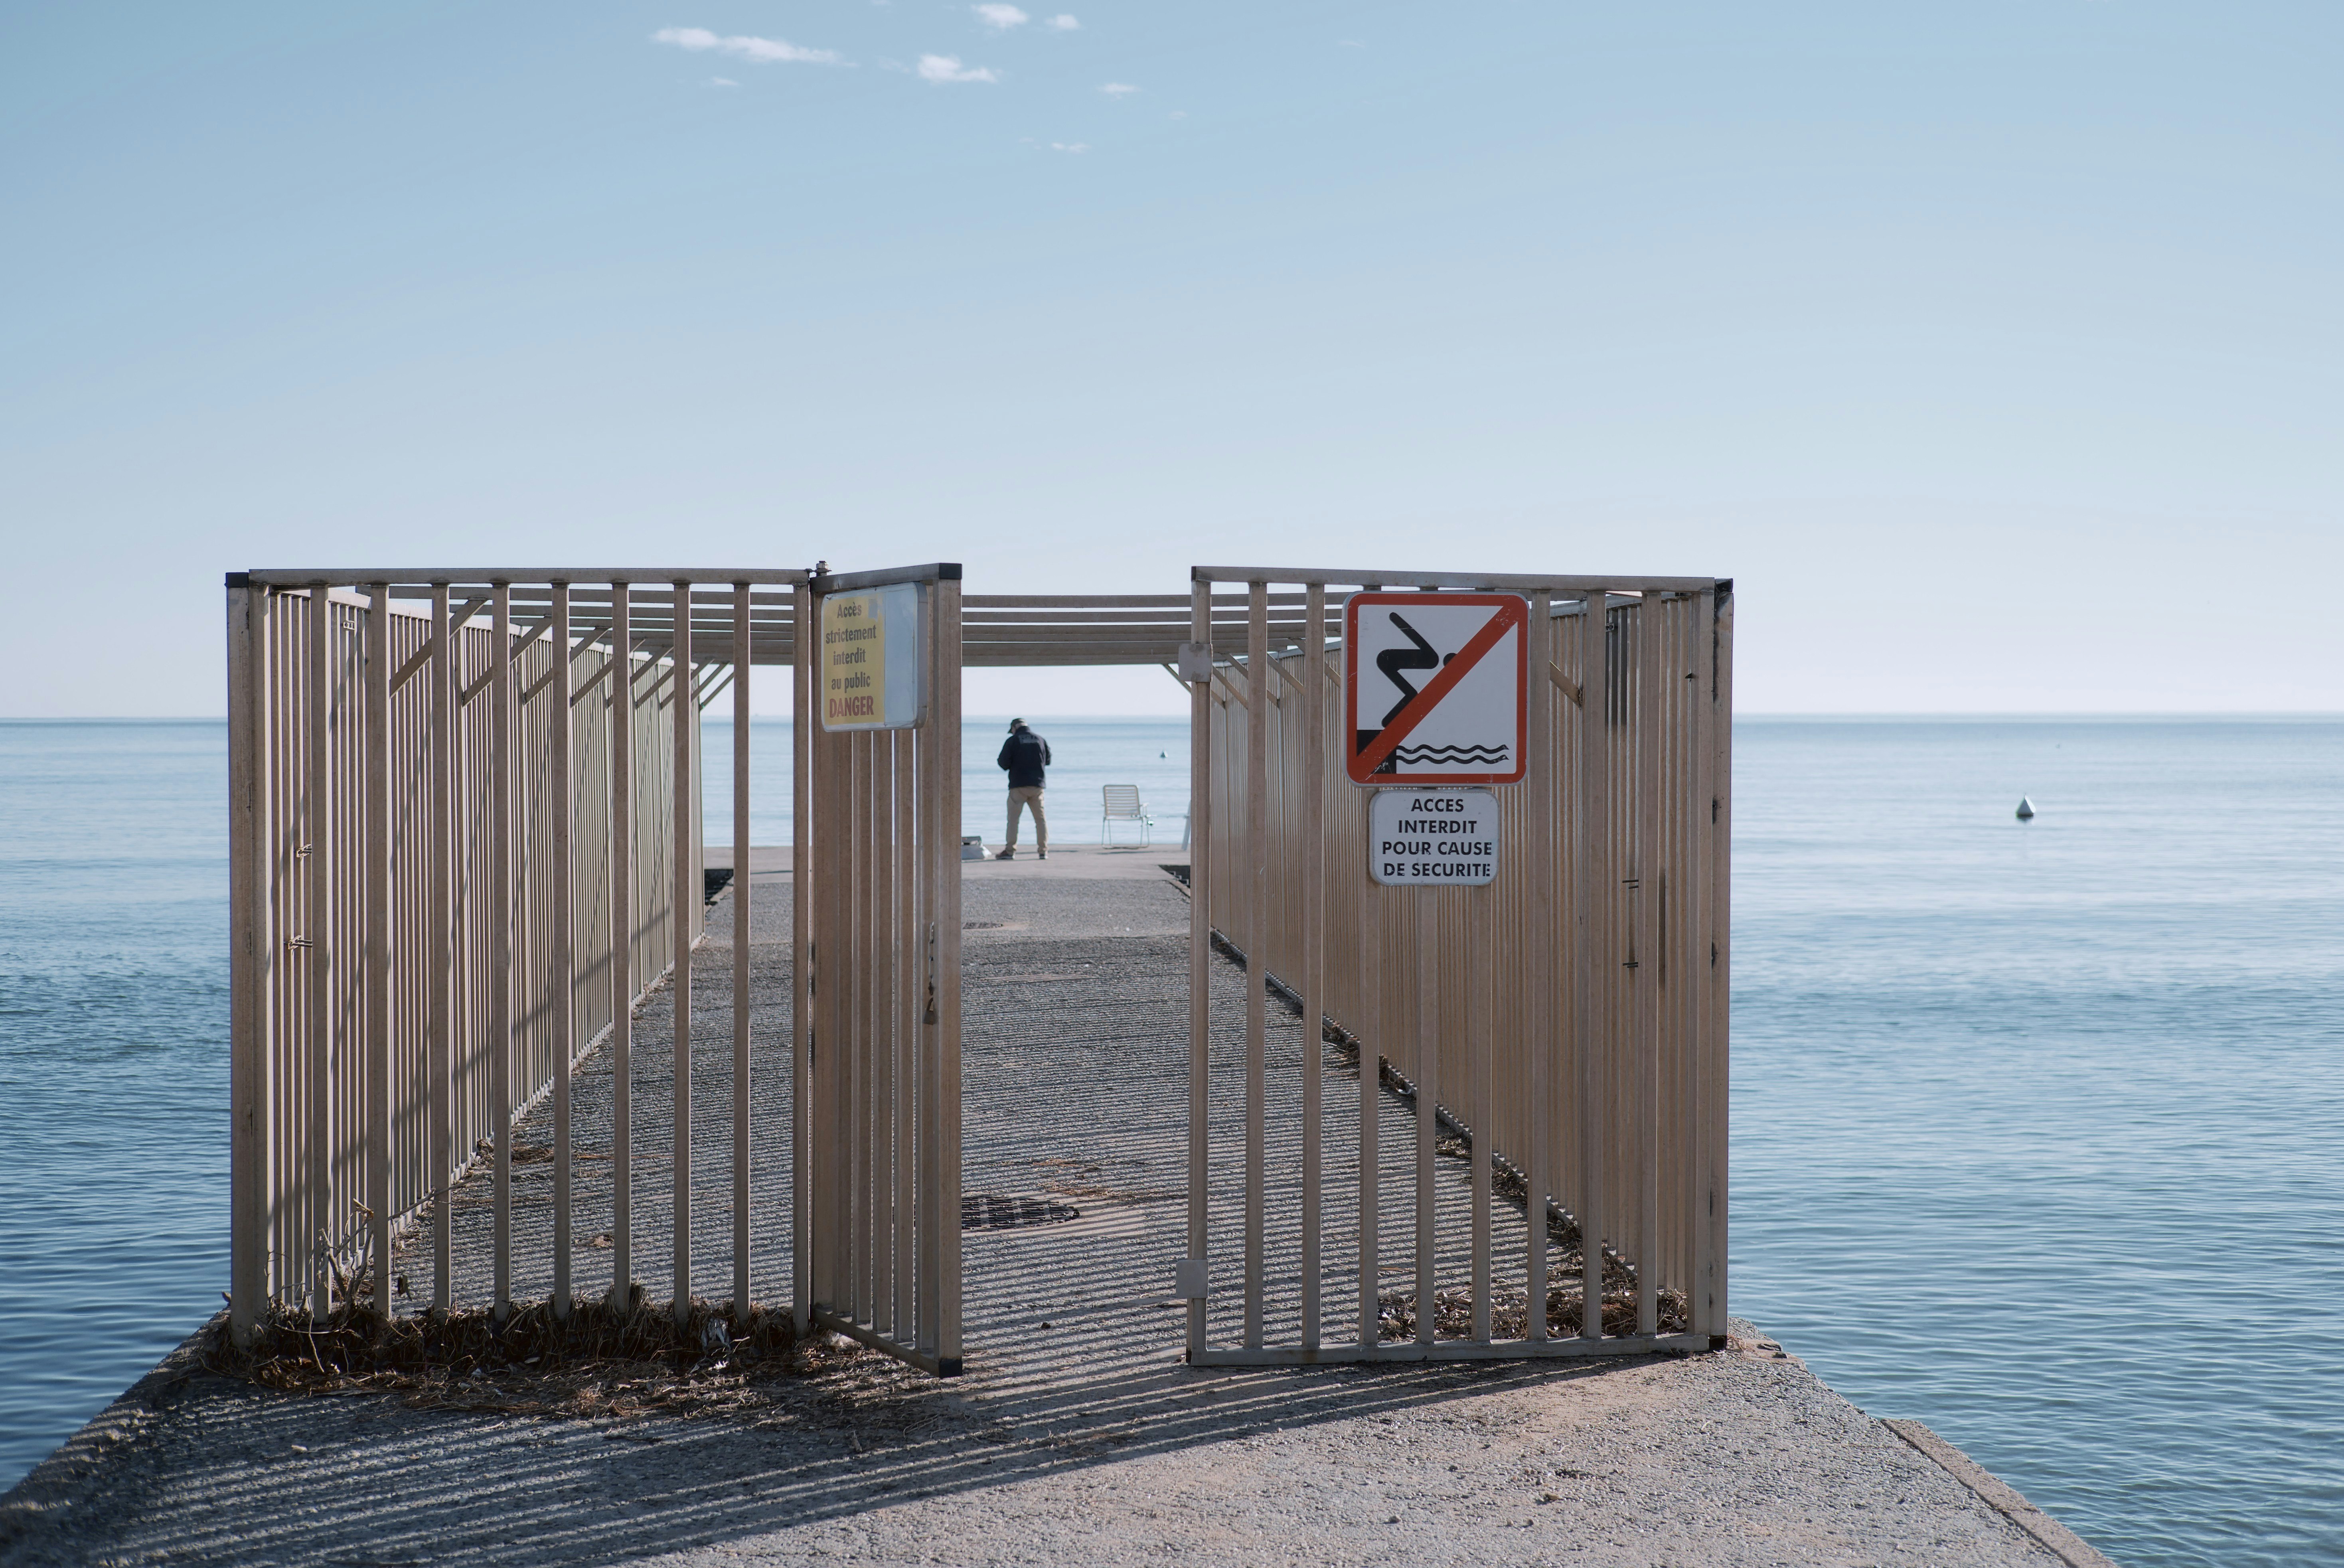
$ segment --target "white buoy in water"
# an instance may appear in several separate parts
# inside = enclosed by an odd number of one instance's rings
[[[2018,820],[2025,821],[2031,820],[2036,814],[2029,798],[2023,796],[2016,809],[2016,815]]]

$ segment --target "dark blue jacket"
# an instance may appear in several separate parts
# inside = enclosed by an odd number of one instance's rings
[[[997,757],[997,765],[1008,772],[1008,788],[1040,787],[1045,784],[1045,769],[1052,760],[1047,742],[1029,728],[1013,732],[1005,743]]]

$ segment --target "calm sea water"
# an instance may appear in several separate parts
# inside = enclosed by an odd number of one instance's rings
[[[11,1483],[217,1309],[227,1280],[227,993],[225,724],[0,722],[0,1485]]]
[[[1868,1411],[1920,1417],[2130,1566],[2344,1562],[2344,723],[1751,723],[1737,731],[1733,1301]],[[226,1280],[224,733],[218,724],[0,723],[0,1485],[14,1480],[213,1310]],[[1098,784],[1138,783],[1170,847],[1186,807],[1185,724],[1034,718],[1054,745],[1054,837],[1096,840]],[[787,723],[756,724],[755,837],[787,841]],[[966,827],[997,843],[999,719],[967,723]],[[728,768],[710,767],[709,821],[729,823]],[[2022,826],[2011,811],[2025,792],[2044,814]]]
[[[2127,1565],[2344,1563],[2344,723],[1751,723],[1737,727],[1733,1300],[1867,1411],[1917,1416]],[[2031,824],[2014,820],[2022,793],[2042,812]]]

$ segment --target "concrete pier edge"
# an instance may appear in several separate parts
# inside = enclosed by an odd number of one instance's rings
[[[1985,1502],[2059,1557],[2070,1568],[2117,1568],[2111,1560],[2016,1490],[1975,1462],[1918,1420],[1883,1417],[1881,1424],[1935,1462]]]

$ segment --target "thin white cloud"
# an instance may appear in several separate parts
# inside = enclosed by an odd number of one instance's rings
[[[1103,94],[1115,98],[1137,93],[1141,90],[1137,86],[1124,83],[1110,82],[1102,85],[1098,90]]]
[[[1081,25],[1076,17],[1070,14],[1058,14],[1048,18],[1046,25],[1054,30],[1062,31],[1070,31],[1078,30]]]
[[[995,3],[974,5],[973,11],[987,25],[998,30],[1007,30],[1023,25],[1030,20],[1029,15],[1015,5]]]
[[[733,79],[719,76],[710,78],[710,86],[723,88],[734,88],[740,86],[739,82]]]
[[[995,83],[1000,78],[991,68],[965,66],[957,56],[927,54],[920,56],[915,73],[923,79],[934,83]]]
[[[695,27],[668,27],[652,34],[653,41],[693,52],[718,51],[757,64],[787,63],[837,65],[843,58],[836,51],[803,47],[783,40],[751,35],[720,35],[707,29]]]
[[[1366,46],[1363,41],[1347,39],[1339,41],[1339,46],[1347,48],[1364,49]]]
[[[1049,145],[1053,150],[1071,154],[1083,154],[1089,150],[1087,144],[1080,143],[1065,143],[1054,142]]]

